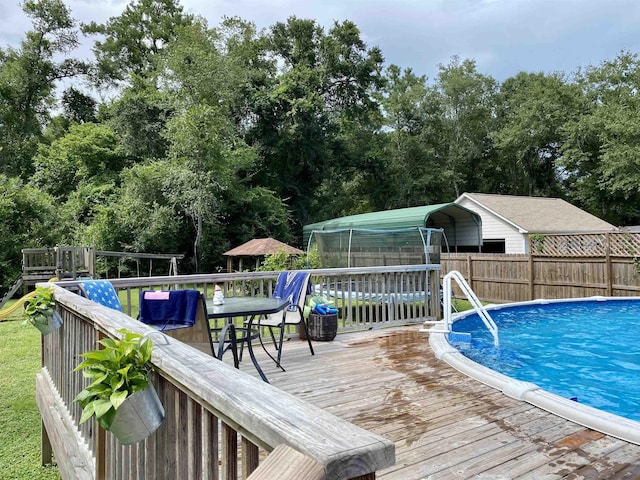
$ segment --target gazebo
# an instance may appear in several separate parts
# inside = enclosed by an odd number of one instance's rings
[[[264,238],[260,239],[253,239],[222,254],[227,257],[227,268],[228,272],[233,272],[233,261],[235,257],[239,259],[238,271],[242,271],[243,261],[244,258],[255,258],[255,268],[257,269],[266,255],[274,254],[283,251],[290,256],[304,254],[304,252],[298,249],[272,238]]]

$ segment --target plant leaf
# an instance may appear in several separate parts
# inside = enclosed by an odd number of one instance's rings
[[[95,414],[96,418],[99,418],[106,414],[109,410],[113,408],[112,402],[108,399],[98,399],[93,402]]]
[[[117,410],[120,406],[125,400],[128,396],[128,392],[126,391],[121,391],[117,392],[113,392],[110,398],[111,403],[112,403],[114,408]]]
[[[84,408],[82,412],[82,415],[79,423],[81,424],[85,422],[91,418],[94,414],[94,402],[89,402]]]

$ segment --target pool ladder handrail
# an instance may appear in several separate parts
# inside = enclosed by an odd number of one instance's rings
[[[452,279],[456,282],[472,306],[474,310],[482,320],[493,337],[495,346],[499,347],[498,328],[494,321],[486,309],[482,304],[460,272],[452,270],[443,277],[443,297],[444,319],[444,330],[450,333],[452,322]]]

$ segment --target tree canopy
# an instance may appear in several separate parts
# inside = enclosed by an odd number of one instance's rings
[[[263,30],[238,17],[224,18],[212,27],[199,16],[185,13],[178,0],[132,0],[121,13],[101,24],[91,22],[78,26],[63,0],[26,0],[22,8],[32,23],[18,47],[0,47],[0,206],[4,217],[0,283],[6,288],[18,271],[20,248],[58,244],[89,244],[105,250],[185,253],[187,271],[212,271],[223,265],[222,252],[257,236],[270,236],[300,246],[303,225],[328,218],[370,211],[454,201],[464,191],[563,197],[614,224],[640,224],[640,121],[639,110],[640,62],[636,53],[626,52],[573,72],[521,72],[501,83],[479,71],[474,60],[455,57],[440,66],[434,79],[416,75],[410,66],[385,65],[383,51],[366,43],[353,21],[337,21],[327,29],[311,19],[292,17]],[[73,57],[80,32],[93,39],[93,57],[82,61]]]

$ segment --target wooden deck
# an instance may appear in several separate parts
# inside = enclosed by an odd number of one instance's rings
[[[465,376],[435,358],[428,344],[428,337],[415,326],[338,335],[333,342],[314,342],[315,356],[310,355],[307,344],[296,339],[285,342],[282,362],[288,372],[282,373],[264,354],[259,346],[255,349],[261,365],[272,384],[359,426],[392,440],[396,446],[396,465],[378,473],[377,479],[392,480],[443,479],[631,479],[640,478],[640,447],[580,426],[525,403],[510,398],[495,390]],[[251,375],[258,376],[246,352],[241,368]]]

